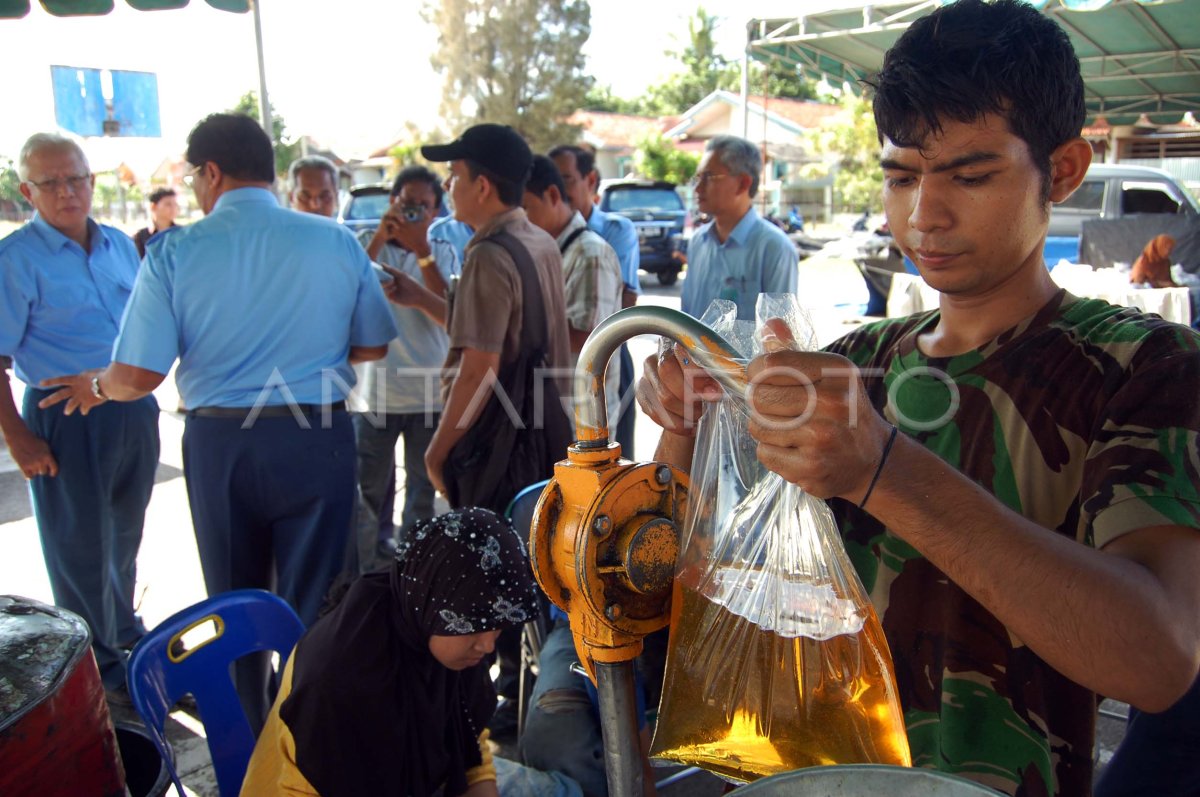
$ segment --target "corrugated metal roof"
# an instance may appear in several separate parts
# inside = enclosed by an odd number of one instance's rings
[[[1061,24],[1073,43],[1084,76],[1089,120],[1103,114],[1111,124],[1130,124],[1143,113],[1159,124],[1177,121],[1187,111],[1200,110],[1200,0],[1036,0],[1031,3]],[[836,84],[868,77],[879,69],[886,51],[913,21],[943,5],[945,0],[900,0],[855,8],[815,13],[800,18],[751,20],[750,52],[758,60],[782,59],[798,65],[809,77],[825,78]]]

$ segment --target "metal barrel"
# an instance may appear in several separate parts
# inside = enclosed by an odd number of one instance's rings
[[[1000,793],[977,783],[955,776],[927,769],[862,764],[816,767],[773,775],[736,789],[733,794],[748,797],[755,797],[820,795],[820,797],[910,797],[996,797]]]

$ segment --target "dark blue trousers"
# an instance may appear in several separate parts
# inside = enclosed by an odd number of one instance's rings
[[[57,477],[39,476],[29,481],[45,564],[56,605],[82,616],[92,630],[94,652],[105,688],[112,689],[124,684],[126,655],[119,646],[137,641],[146,631],[133,609],[137,556],[159,456],[158,406],[152,395],[135,402],[110,402],[97,406],[87,414],[64,415],[61,404],[42,411],[36,403],[53,392],[27,387],[21,412],[30,431],[47,441],[60,469]]]
[[[1095,786],[1094,797],[1139,797],[1146,794],[1155,797],[1193,797],[1200,793],[1200,680],[1199,678],[1182,699],[1166,711],[1155,714],[1145,713],[1131,707],[1125,736]]]
[[[621,445],[623,458],[634,460],[634,427],[637,410],[636,401],[632,401],[620,414],[615,429],[616,441]],[[627,346],[623,344],[619,350],[619,394],[622,404],[634,381],[635,372],[633,362]]]
[[[196,540],[206,587],[210,596],[234,589],[257,588],[275,591],[294,608],[306,626],[312,624],[334,579],[343,570],[356,497],[354,433],[348,413],[332,412],[326,424],[319,413],[307,417],[307,430],[292,417],[259,417],[245,429],[241,419],[188,415],[183,438],[184,468]],[[236,667],[237,687],[253,726],[258,727],[268,709],[266,657]]]

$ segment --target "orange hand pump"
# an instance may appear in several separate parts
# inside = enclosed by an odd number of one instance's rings
[[[619,345],[636,334],[657,334],[673,339],[719,382],[740,394],[745,391],[745,366],[736,351],[709,327],[680,312],[660,307],[633,307],[610,316],[591,333],[582,350],[576,372],[576,443],[569,448],[567,459],[559,462],[535,509],[531,541],[531,557],[536,578],[551,601],[568,614],[579,659],[598,688],[610,795],[642,795],[632,668],[646,635],[668,625],[672,584],[688,497],[688,474],[661,463],[635,463],[622,458],[619,444],[609,442],[603,371]]]

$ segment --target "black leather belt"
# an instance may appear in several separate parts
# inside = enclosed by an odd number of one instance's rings
[[[299,404],[267,405],[259,407],[201,407],[187,411],[188,416],[201,417],[235,419],[245,419],[251,416],[259,418],[293,417],[297,413],[310,417],[336,412],[346,411],[345,401],[339,401],[328,405],[316,404]]]

